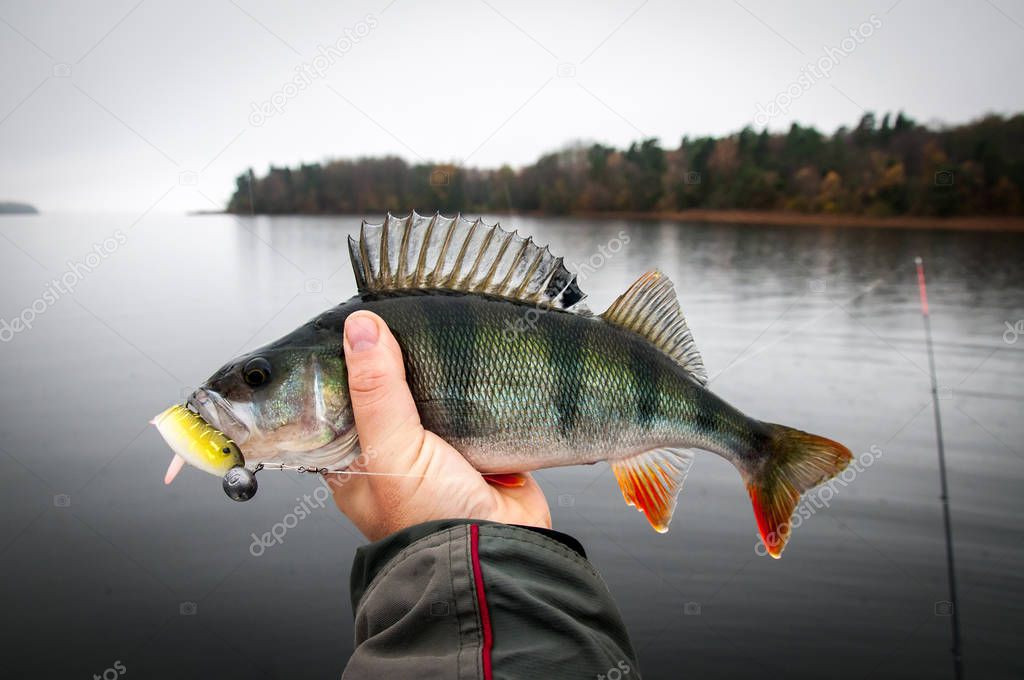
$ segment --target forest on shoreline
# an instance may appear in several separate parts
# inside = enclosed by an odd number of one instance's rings
[[[227,211],[240,214],[352,214],[417,211],[424,213],[530,212],[550,215],[608,213],[656,214],[702,210],[781,211],[806,214],[863,216],[867,218],[980,216],[1003,217],[1021,216],[1024,209],[1024,113],[1008,117],[993,115],[965,124],[937,129],[918,124],[901,112],[894,116],[866,113],[853,128],[841,127],[830,135],[795,123],[784,133],[746,129],[724,137],[684,137],[676,148],[664,148],[656,138],[644,139],[622,150],[596,143],[574,143],[521,168],[486,169],[461,167],[451,163],[411,164],[396,156],[332,160],[293,167],[272,167],[260,177],[250,169],[238,177]]]

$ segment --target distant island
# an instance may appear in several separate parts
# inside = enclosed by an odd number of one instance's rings
[[[410,164],[398,157],[342,159],[291,167],[272,167],[260,178],[250,170],[239,176],[226,211],[239,214],[377,214],[389,211],[489,213],[517,212],[556,215],[692,216],[709,221],[738,221],[923,225],[931,218],[949,218],[950,224],[1024,226],[1024,113],[1007,118],[995,114],[967,124],[938,129],[918,124],[901,112],[878,119],[867,112],[853,128],[841,127],[830,135],[794,123],[784,134],[749,128],[724,137],[683,137],[677,148],[664,149],[657,139],[644,139],[622,150],[599,144],[573,144],[517,170],[507,166],[496,169],[467,168],[448,163]]]
[[[6,202],[0,202],[0,214],[37,214],[40,212],[33,206],[26,203],[8,201]]]

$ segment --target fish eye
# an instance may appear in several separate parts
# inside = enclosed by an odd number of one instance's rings
[[[251,387],[259,387],[270,381],[271,377],[271,367],[269,362],[263,357],[255,357],[247,362],[242,370],[244,382]]]

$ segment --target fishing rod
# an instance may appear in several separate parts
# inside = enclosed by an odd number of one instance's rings
[[[920,304],[925,332],[937,442],[945,536],[947,569],[950,601],[952,605],[951,617],[952,637],[952,651],[955,680],[963,679],[963,664],[959,615],[959,608],[956,585],[949,498],[944,447],[932,337],[923,260],[919,255],[915,260],[920,298]]]

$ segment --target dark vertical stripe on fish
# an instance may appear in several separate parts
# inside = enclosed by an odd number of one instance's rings
[[[559,327],[553,323],[547,329],[546,338],[550,345],[550,357],[551,369],[555,378],[555,404],[558,416],[559,432],[564,439],[568,439],[573,433],[579,418],[579,411],[582,388],[582,376],[584,368],[583,348],[587,337],[568,337],[558,332]]]
[[[698,408],[693,415],[693,426],[695,431],[704,434],[716,432],[720,429],[716,414],[712,411],[708,411],[703,408]]]
[[[632,379],[635,402],[636,423],[643,428],[647,428],[652,424],[657,413],[659,404],[659,374],[653,353],[646,347],[637,342],[629,343],[629,371]]]
[[[476,374],[479,352],[477,345],[479,336],[477,319],[472,306],[467,305],[456,318],[443,314],[424,314],[436,357],[440,363],[443,380],[441,384],[444,390],[441,411],[446,414],[445,423],[447,427],[446,434],[453,437],[470,437],[475,433],[473,418],[467,407],[471,403],[469,399]]]

